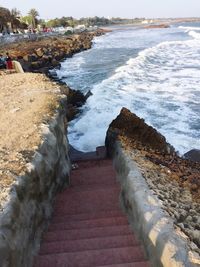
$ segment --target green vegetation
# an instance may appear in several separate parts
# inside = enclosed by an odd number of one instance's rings
[[[26,24],[21,21],[20,20],[20,11],[19,11],[15,8],[14,8],[11,10],[8,9],[3,7],[0,7],[0,32],[7,31],[10,29],[13,31],[17,30],[18,28],[23,29],[24,29],[28,26]]]
[[[120,24],[135,23],[139,22],[144,19],[137,18],[133,19],[129,19],[115,18],[109,19],[102,17],[96,17],[98,16],[86,18],[76,19],[72,17],[64,17],[52,19],[48,21],[42,20],[44,19],[39,19],[39,14],[37,10],[33,8],[30,10],[26,16],[22,17],[19,11],[15,7],[11,10],[0,6],[0,32],[5,32],[9,33],[10,31],[15,32],[22,31],[25,29],[35,30],[39,24],[41,29],[47,28],[64,27],[75,27],[78,25],[85,25],[86,27],[93,26],[104,26],[114,24]]]
[[[34,29],[36,28],[37,22],[37,18],[39,15],[38,11],[35,9],[31,9],[28,14],[30,16],[31,20],[31,24]]]

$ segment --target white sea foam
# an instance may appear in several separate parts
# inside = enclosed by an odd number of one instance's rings
[[[200,33],[198,33],[194,31],[189,31],[189,33],[187,33],[195,39],[200,40]]]
[[[69,129],[69,137],[70,143],[78,149],[84,151],[89,151],[94,150],[96,146],[104,144],[105,135],[109,124],[118,114],[122,107],[126,107],[139,116],[145,119],[147,123],[157,128],[177,150],[183,153],[192,148],[200,148],[200,139],[198,121],[200,113],[199,107],[200,99],[199,73],[200,69],[200,56],[199,41],[196,35],[192,36],[190,30],[190,35],[195,39],[183,41],[166,41],[152,47],[145,49],[139,53],[137,57],[129,59],[123,66],[116,68],[113,74],[109,77],[98,83],[93,86],[92,91],[93,95],[89,99],[83,109],[82,115],[71,123]],[[125,47],[128,39],[123,43],[122,32],[116,36],[112,33],[111,37],[105,36],[101,39],[97,39],[94,49],[101,49],[105,47],[109,49]],[[84,60],[77,57],[78,61],[72,59],[70,66],[72,66],[74,75],[78,75]],[[135,40],[131,40],[127,46],[135,47],[133,44]],[[64,66],[63,64],[63,72],[66,72]],[[120,43],[115,42],[120,39]],[[138,42],[136,46],[142,43]],[[69,64],[68,60],[65,64]]]
[[[195,27],[183,26],[179,26],[179,29],[183,29],[189,31],[193,30],[196,31],[200,31],[200,27]]]

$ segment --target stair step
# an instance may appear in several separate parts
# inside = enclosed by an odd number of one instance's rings
[[[93,250],[111,248],[115,248],[140,245],[139,244],[136,238],[131,234],[130,235],[126,235],[109,237],[105,237],[86,239],[76,240],[60,241],[47,243],[43,243],[41,247],[40,254],[40,255],[47,254],[53,254],[67,252],[72,252],[88,250]]]
[[[107,188],[103,188],[105,189],[100,188],[100,189],[93,191],[88,192],[88,191],[73,192],[73,196],[72,194],[64,196],[63,195],[62,202],[60,197],[56,203],[56,204],[54,208],[55,210],[55,214],[73,213],[79,213],[83,212],[86,213],[96,211],[104,211],[114,209],[118,209],[119,207],[119,194],[120,190],[119,189]],[[106,205],[103,204],[106,203]]]
[[[93,167],[97,167],[98,165],[99,169],[101,167],[110,166],[110,168],[113,168],[113,164],[112,160],[108,159],[104,160],[98,160],[94,161],[96,160],[90,161],[81,161],[77,163],[78,165],[78,169],[75,170],[75,171],[80,169],[89,168],[92,170]]]
[[[98,227],[122,225],[127,225],[128,223],[128,221],[126,217],[124,216],[120,216],[122,217],[117,217],[103,218],[90,220],[74,221],[50,224],[48,231],[62,230],[77,229],[85,228]]]
[[[111,169],[110,166],[106,166],[108,167],[100,168],[93,168],[93,172],[89,169],[81,169],[76,171],[72,173],[71,180],[72,187],[73,186],[87,184],[109,184],[116,183],[115,175],[114,170]]]
[[[95,211],[92,213],[67,214],[63,216],[63,215],[58,216],[54,216],[52,219],[52,223],[53,223],[72,222],[77,221],[89,220],[105,218],[116,217],[122,216],[123,214],[121,210],[117,209],[118,210],[113,210],[98,212]]]
[[[140,261],[144,261],[144,255],[140,247],[129,246],[131,247],[116,248],[96,250],[91,250],[78,252],[68,253],[63,253],[47,255],[43,255],[39,256],[37,261],[35,267],[82,267],[96,266],[114,264],[119,264],[136,261],[136,262]]]
[[[57,196],[58,201],[62,200],[64,198],[68,198],[72,196],[73,196],[74,193],[84,192],[88,192],[88,193],[96,191],[109,189],[110,190],[120,190],[120,188],[118,184],[114,183],[109,183],[111,184],[105,184],[107,185],[102,184],[84,185],[75,186],[71,185],[71,186],[67,188],[63,191]]]
[[[47,242],[57,241],[66,240],[70,240],[85,239],[110,236],[123,235],[128,235],[131,233],[130,229],[128,225],[121,225],[119,226],[115,226],[99,227],[87,229],[83,229],[65,230],[51,232],[47,232],[44,236],[44,241]]]
[[[35,267],[104,267],[150,267],[145,260],[144,253],[137,239],[129,228],[128,221],[126,217],[120,209],[119,200],[120,187],[115,178],[115,173],[112,167],[112,161],[108,160],[93,160],[91,161],[84,161],[78,162],[78,167],[72,171],[71,182],[71,186],[65,189],[62,193],[57,196],[55,204],[53,217],[47,233],[44,234],[43,241],[41,245],[40,254],[37,258]],[[96,153],[100,155],[105,154],[105,148],[99,148]]]
[[[72,186],[66,189],[61,193],[57,196],[56,202],[58,202],[69,199],[73,199],[72,197],[80,194],[84,194],[89,195],[93,193],[94,194],[98,193],[102,193],[106,191],[108,191],[114,195],[117,193],[117,195],[120,191],[120,187],[118,185],[114,184],[109,184],[111,185],[88,185],[76,186]]]
[[[150,264],[146,261],[139,261],[141,262],[137,262],[125,263],[121,264],[103,265],[99,266],[99,265],[95,267],[150,267]]]

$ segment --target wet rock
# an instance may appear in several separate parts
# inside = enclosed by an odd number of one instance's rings
[[[85,96],[78,90],[74,90],[70,89],[68,96],[68,103],[72,104],[74,106],[81,107],[86,101]]]
[[[91,96],[93,95],[91,91],[90,90],[86,93],[85,98],[86,100]]]
[[[195,162],[200,162],[200,150],[196,149],[193,149],[188,152],[184,154],[184,158],[187,159],[188,159]]]
[[[58,61],[55,59],[53,59],[51,63],[53,67],[55,67],[59,65],[60,64],[59,61]]]

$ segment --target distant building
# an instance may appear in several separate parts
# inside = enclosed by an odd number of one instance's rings
[[[66,32],[68,32],[73,33],[74,31],[73,27],[67,27],[65,28]]]
[[[144,20],[140,23],[144,24],[148,24],[150,22],[148,20]]]
[[[77,25],[74,29],[75,32],[82,32],[86,30],[86,26],[84,25]]]

